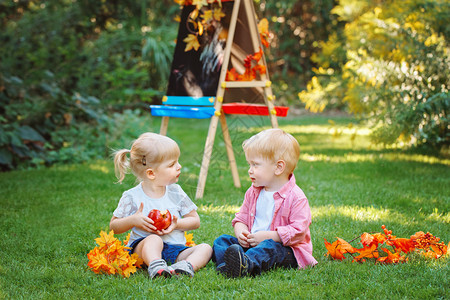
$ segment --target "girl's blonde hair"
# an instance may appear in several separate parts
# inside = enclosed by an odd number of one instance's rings
[[[122,149],[114,152],[114,159],[115,173],[119,183],[123,183],[122,182],[131,169],[133,174],[137,177],[139,181],[143,180],[146,170],[150,168],[157,169],[162,162],[171,159],[178,159],[180,155],[180,150],[176,142],[165,136],[159,134],[147,132],[141,135],[134,141],[130,150],[126,149]],[[130,158],[126,157],[129,152]]]
[[[298,141],[290,134],[276,128],[277,129],[268,129],[261,132],[244,141],[242,145],[244,151],[246,155],[261,157],[266,160],[276,162],[274,161],[283,160],[286,164],[286,170],[289,174],[293,172],[299,159],[300,153],[300,147]]]

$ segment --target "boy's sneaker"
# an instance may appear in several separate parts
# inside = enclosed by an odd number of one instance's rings
[[[237,244],[233,244],[226,250],[224,255],[225,265],[225,274],[229,277],[234,277],[232,278],[239,277],[249,275],[251,274],[252,264],[250,260],[245,254],[243,248]]]
[[[167,263],[162,259],[158,259],[151,262],[148,267],[148,271],[150,278],[159,277],[171,277],[171,271],[167,265]]]
[[[174,274],[179,275],[189,275],[190,277],[194,277],[194,269],[191,263],[185,260],[182,260],[171,265],[170,267],[173,271]]]
[[[226,275],[226,264],[224,263],[220,263],[222,264],[219,264],[216,268],[217,273],[224,275]]]

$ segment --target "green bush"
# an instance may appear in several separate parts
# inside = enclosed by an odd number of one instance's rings
[[[151,11],[149,1],[136,2],[130,1],[81,1],[71,2],[57,1],[21,1],[0,3],[0,42],[2,46],[0,50],[0,170],[60,162],[72,162],[105,154],[105,144],[98,145],[113,128],[110,115],[112,111],[134,106],[144,102],[150,102],[164,93],[174,46],[176,23],[169,17],[179,12],[176,3],[167,10],[167,2],[163,1],[151,6],[159,10],[159,14]],[[153,31],[152,25],[159,29]]]
[[[448,40],[450,29],[448,22],[450,4],[445,0],[371,1],[357,1],[341,0],[332,11],[346,24],[343,30],[332,33],[328,41],[321,43],[322,51],[311,58],[320,66],[316,70],[316,75],[309,83],[306,90],[298,94],[300,98],[312,112],[323,110],[326,105],[345,105],[349,110],[365,119],[373,126],[373,142],[385,144],[426,145],[438,149],[445,149],[450,143],[449,120],[450,100],[449,87],[450,89],[449,72],[450,62]]]

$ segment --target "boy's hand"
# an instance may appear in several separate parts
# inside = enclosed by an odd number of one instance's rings
[[[279,237],[278,233],[275,231],[261,231],[251,234],[249,234],[247,240],[250,246],[253,247],[257,246],[258,244],[267,239],[272,239],[276,242],[281,242],[281,240]]]
[[[257,246],[260,243],[266,239],[266,236],[264,231],[261,231],[251,234],[248,235],[248,239],[247,240],[250,246],[253,247]]]
[[[138,209],[134,215],[133,215],[135,220],[134,222],[134,226],[146,231],[153,233],[157,233],[156,228],[153,224],[153,220],[142,214],[144,204],[141,202],[139,209]]]
[[[251,233],[247,230],[243,230],[237,237],[240,245],[245,248],[249,248],[250,246],[249,242],[248,241],[248,237],[250,234]]]

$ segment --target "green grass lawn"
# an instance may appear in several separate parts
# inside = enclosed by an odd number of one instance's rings
[[[0,203],[1,248],[0,253],[0,298],[10,299],[33,298],[79,298],[210,299],[276,299],[319,298],[404,299],[449,299],[450,271],[448,258],[433,260],[411,255],[408,263],[396,265],[380,265],[369,262],[363,264],[353,263],[348,259],[342,262],[327,259],[323,238],[333,242],[337,236],[349,241],[364,232],[379,232],[383,223],[398,237],[408,237],[418,231],[431,232],[448,244],[450,240],[450,161],[418,152],[382,149],[370,144],[366,129],[355,124],[351,129],[346,126],[352,119],[334,116],[335,126],[330,125],[327,117],[303,116],[279,120],[281,128],[291,133],[298,139],[302,150],[301,159],[295,172],[297,183],[308,197],[312,212],[311,232],[315,256],[319,263],[316,267],[304,270],[275,270],[254,278],[228,279],[216,274],[212,261],[192,278],[150,280],[146,272],[141,269],[127,279],[110,275],[96,275],[87,266],[87,253],[93,248],[101,230],[108,230],[109,221],[123,191],[135,185],[134,179],[130,175],[122,185],[115,184],[112,160],[90,162],[80,165],[55,166],[51,168],[0,173],[1,198]],[[220,128],[217,135],[204,198],[195,201],[198,206],[202,224],[194,233],[194,241],[212,244],[217,235],[224,233],[232,234],[231,220],[242,202],[244,193],[250,184],[247,175],[247,165],[240,146],[243,140],[271,124],[266,117],[247,117],[228,118],[243,188],[234,189]],[[194,200],[200,164],[209,120],[171,119],[168,135],[180,143],[182,174],[179,183]],[[142,131],[159,131],[159,118],[151,119]]]

